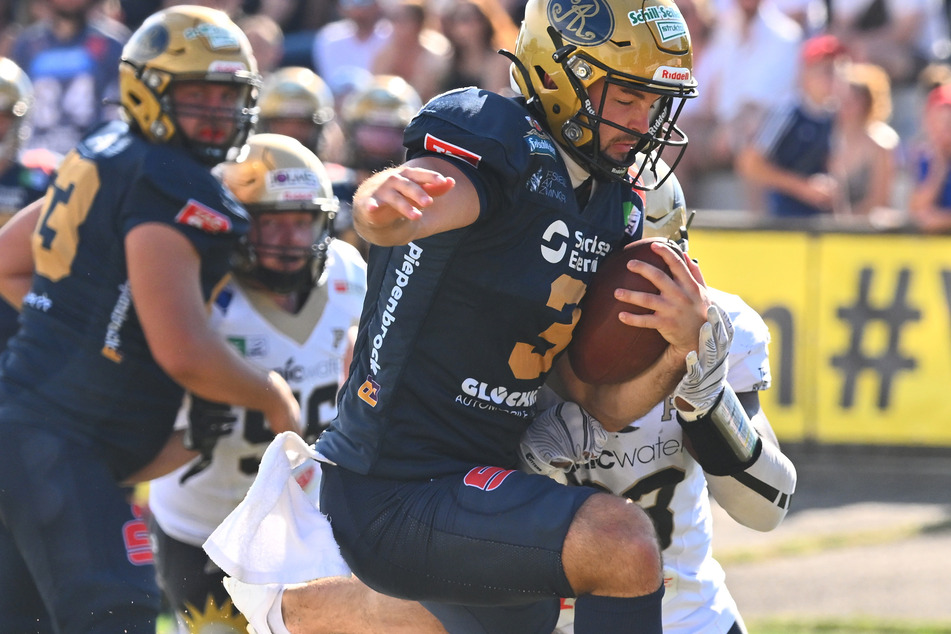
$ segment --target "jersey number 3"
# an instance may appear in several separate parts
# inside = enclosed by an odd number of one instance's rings
[[[62,165],[56,179],[47,192],[42,213],[32,238],[32,246],[36,272],[54,282],[70,275],[79,240],[79,228],[86,219],[96,194],[99,190],[100,182],[97,169],[93,163],[73,154]]]
[[[586,283],[566,275],[561,275],[552,284],[547,306],[560,311],[573,305],[570,323],[555,323],[539,334],[539,338],[549,345],[544,349],[534,343],[518,342],[510,355],[509,364],[515,378],[522,380],[534,380],[550,369],[556,355],[568,345],[574,328],[580,316],[578,305],[586,289]]]

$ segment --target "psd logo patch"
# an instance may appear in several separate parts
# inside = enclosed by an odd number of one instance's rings
[[[358,396],[364,401],[372,407],[376,406],[378,402],[378,395],[381,386],[368,374],[366,381],[358,388]]]
[[[224,214],[204,205],[194,199],[190,199],[175,217],[175,222],[197,228],[207,233],[215,234],[229,232],[232,227],[231,219]]]
[[[605,0],[552,0],[549,4],[547,11],[549,21],[567,42],[582,46],[595,46],[606,42],[612,35],[615,29],[614,14]]]

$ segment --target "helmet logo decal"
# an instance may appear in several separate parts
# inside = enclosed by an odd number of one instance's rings
[[[681,14],[676,6],[650,6],[640,10],[628,12],[628,18],[632,26],[653,22],[663,42],[687,36],[687,28]]]
[[[614,32],[614,13],[604,0],[552,0],[549,4],[547,10],[549,21],[559,32],[566,41],[582,46],[595,46],[606,42]]]
[[[202,37],[206,40],[208,45],[212,50],[229,49],[235,49],[240,48],[240,44],[238,40],[230,30],[218,25],[203,23],[191,28],[185,29],[183,33],[186,39],[194,39]]]
[[[691,74],[690,69],[684,68],[679,68],[667,66],[661,66],[656,69],[653,76],[653,80],[661,80],[669,82],[682,83],[688,83],[691,79]]]
[[[170,41],[170,37],[168,29],[163,24],[158,24],[148,27],[139,37],[133,38],[131,45],[136,47],[124,56],[136,59],[143,60],[155,58],[166,50]]]
[[[224,73],[233,74],[245,71],[248,69],[243,62],[237,61],[215,60],[209,65],[208,72],[211,73]]]
[[[267,189],[281,189],[305,187],[315,189],[319,189],[321,185],[317,176],[312,169],[304,168],[287,168],[274,170],[267,172]]]

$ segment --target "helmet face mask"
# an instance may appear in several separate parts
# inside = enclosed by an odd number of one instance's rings
[[[239,253],[236,271],[242,278],[278,294],[285,294],[312,289],[321,275],[333,232],[332,220],[338,205],[324,166],[312,152],[294,139],[281,135],[264,133],[252,136],[248,143],[248,152],[238,161],[225,164],[219,169],[223,182],[248,211],[252,219],[251,234]],[[307,217],[306,227],[301,221],[303,216]]]
[[[632,0],[620,1],[590,0],[583,6],[568,0],[529,0],[514,56],[513,78],[532,109],[548,126],[550,132],[570,156],[593,174],[604,179],[626,180],[628,169],[638,153],[646,155],[649,162],[657,160],[667,147],[674,147],[678,154],[671,164],[676,165],[688,141],[676,124],[684,99],[696,96],[696,83],[692,76],[692,51],[686,25],[673,0]],[[656,95],[649,130],[633,130],[603,116],[605,97],[611,87]],[[610,158],[600,148],[606,128],[613,128],[638,141],[624,158]],[[596,103],[590,98],[592,86],[601,80],[601,100]]]
[[[657,160],[649,167],[632,165],[630,173],[635,182],[644,192],[644,238],[665,238],[675,243],[684,253],[688,253],[688,229],[695,213],[687,210],[682,188],[676,178],[669,178],[673,171],[663,160]],[[643,161],[645,157],[638,156],[637,161]]]
[[[260,78],[247,37],[223,12],[203,7],[181,5],[152,14],[132,35],[123,49],[119,70],[120,105],[123,116],[152,143],[178,143],[204,164],[214,165],[235,156],[246,140],[255,122],[257,113],[255,106]],[[173,87],[186,83],[221,84],[237,87],[239,94],[235,107],[224,110],[207,109],[185,112],[171,100]],[[184,115],[208,119],[225,119],[232,125],[230,135],[210,142],[189,137],[182,128],[180,118]]]

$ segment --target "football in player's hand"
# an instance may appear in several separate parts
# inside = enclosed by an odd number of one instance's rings
[[[657,360],[669,344],[656,329],[628,326],[618,319],[618,313],[646,314],[652,311],[616,299],[613,292],[618,288],[658,294],[658,289],[646,278],[627,269],[627,261],[632,260],[644,261],[670,274],[669,268],[660,255],[652,251],[651,244],[660,240],[679,252],[675,244],[663,238],[648,238],[631,243],[609,255],[593,277],[580,304],[582,312],[568,348],[569,357],[574,371],[581,380],[594,384],[606,384],[622,382],[636,377]]]

